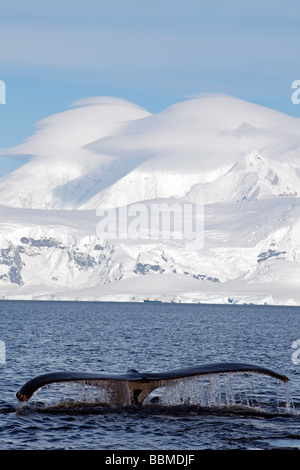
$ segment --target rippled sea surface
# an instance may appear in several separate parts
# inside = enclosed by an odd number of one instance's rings
[[[23,450],[71,449],[80,450],[118,450],[255,449],[300,449],[300,365],[292,361],[292,343],[300,338],[300,307],[195,305],[191,304],[60,302],[0,301],[0,339],[5,345],[5,358],[0,365],[0,449]],[[268,367],[290,377],[289,391],[283,383],[283,394],[291,399],[291,407],[278,407],[278,390],[267,385],[268,377],[260,376],[261,387],[267,391],[270,408],[266,413],[256,409],[250,410],[246,407],[223,408],[194,406],[133,406],[117,407],[84,405],[44,407],[29,405],[20,407],[15,396],[20,387],[31,378],[43,373],[59,370],[93,372],[103,371],[123,373],[132,368],[142,371],[159,371],[212,362],[246,362]]]

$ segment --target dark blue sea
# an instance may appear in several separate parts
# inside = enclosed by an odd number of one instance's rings
[[[269,306],[143,303],[52,302],[34,301],[0,301],[0,339],[2,346],[2,360],[0,366],[0,450],[7,450],[190,450],[245,450],[300,449],[300,366],[297,362],[297,352],[291,345],[300,338],[300,307],[275,307]],[[47,372],[68,371],[122,373],[130,369],[154,372],[214,362],[246,362],[270,368],[289,377],[288,387],[282,382],[271,384],[272,378],[261,375],[253,379],[243,375],[242,381],[254,380],[259,396],[254,406],[250,401],[250,390],[254,383],[237,385],[242,389],[229,404],[220,402],[218,377],[210,386],[217,395],[204,403],[191,400],[192,390],[187,403],[180,388],[169,390],[167,399],[161,403],[154,400],[150,404],[114,407],[79,398],[67,404],[59,399],[59,391],[50,390],[54,402],[43,401],[43,391],[23,406],[18,403],[16,393],[28,379]]]

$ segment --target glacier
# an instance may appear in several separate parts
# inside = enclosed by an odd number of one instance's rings
[[[18,169],[0,179],[0,299],[116,301],[141,301],[155,299],[164,302],[182,302],[290,305],[300,305],[300,120],[270,109],[231,96],[204,94],[173,105],[156,115],[124,99],[105,97],[92,97],[75,103],[71,109],[49,117],[37,123],[35,133],[21,144],[9,149],[0,149],[0,157],[26,159]],[[98,233],[99,209],[113,211],[122,207],[129,210],[136,203],[148,207],[162,203],[195,203],[204,209],[203,244],[187,245],[184,240],[160,236],[149,238],[112,237],[110,233]]]

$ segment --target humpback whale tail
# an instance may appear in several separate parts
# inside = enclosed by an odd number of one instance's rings
[[[133,369],[124,374],[90,373],[72,372],[53,372],[40,375],[30,380],[22,386],[16,395],[20,402],[25,402],[29,400],[35,392],[46,385],[57,383],[71,382],[82,383],[86,385],[95,385],[99,387],[108,387],[113,398],[110,403],[117,406],[127,404],[139,405],[143,404],[146,398],[156,389],[172,384],[180,383],[183,379],[211,376],[218,374],[235,373],[241,372],[255,374],[260,374],[272,377],[285,383],[289,381],[288,377],[267,368],[245,363],[213,363],[193,366],[156,373],[150,372],[141,373]]]

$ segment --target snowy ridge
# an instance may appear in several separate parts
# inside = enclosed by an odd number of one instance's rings
[[[300,305],[300,124],[299,120],[265,108],[222,95],[203,96],[174,105],[155,116],[133,104],[120,99],[95,97],[76,103],[73,109],[50,117],[38,123],[36,133],[19,146],[0,152],[11,156],[30,155],[30,161],[0,180],[0,297],[5,298],[112,300],[141,301],[147,298],[157,298],[163,301],[184,302],[259,303]],[[170,203],[186,201],[204,205],[204,245],[192,248],[177,240],[157,239],[117,239],[97,234],[97,209],[126,207],[133,203],[154,204],[163,200]]]
[[[255,151],[253,151],[243,157],[230,168],[228,172],[210,183],[202,184],[196,184],[191,190],[187,197],[202,204],[226,201],[250,201],[275,196],[285,196],[300,197],[300,174],[299,169],[287,164],[277,162],[267,158]]]

